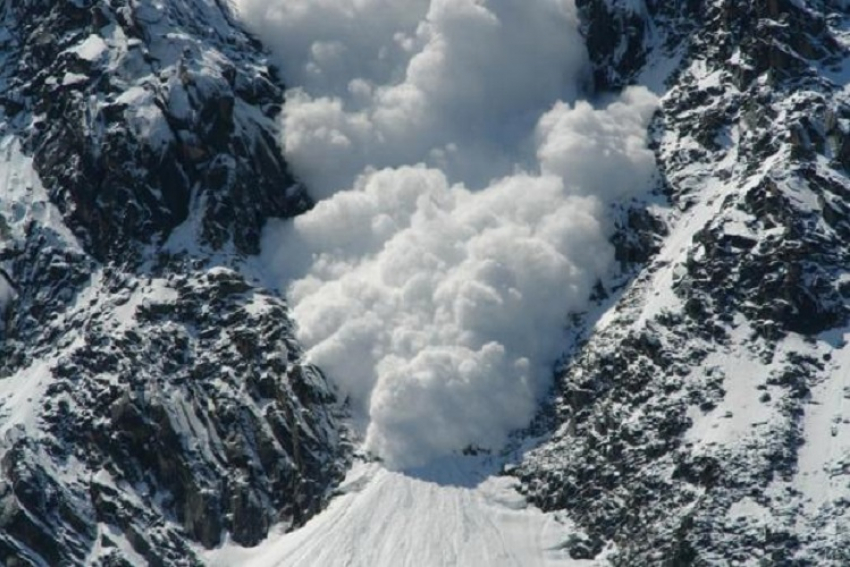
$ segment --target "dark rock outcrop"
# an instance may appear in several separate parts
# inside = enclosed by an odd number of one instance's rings
[[[230,242],[239,252],[256,253],[261,227],[268,216],[287,217],[304,211],[311,203],[289,174],[275,142],[273,121],[282,101],[282,86],[263,58],[259,44],[236,26],[224,2],[185,0],[164,4],[93,0],[82,2],[5,2],[0,9],[10,35],[5,44],[15,55],[7,57],[4,75],[10,77],[10,86],[0,101],[9,114],[17,114],[34,164],[48,193],[88,252],[100,260],[124,258],[138,245],[164,242],[175,228],[191,215],[197,216],[201,241],[217,249]]]

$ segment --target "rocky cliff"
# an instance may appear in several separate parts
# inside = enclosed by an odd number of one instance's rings
[[[610,290],[595,312],[588,313],[572,355],[559,372],[554,400],[540,419],[552,436],[524,459],[517,472],[532,499],[544,508],[566,510],[586,529],[569,543],[574,557],[593,557],[607,546],[615,565],[845,565],[850,562],[847,511],[850,500],[847,360],[848,271],[848,125],[847,10],[843,2],[789,1],[634,2],[593,0],[581,2],[598,89],[615,89],[627,83],[664,81],[662,109],[652,128],[665,189],[656,199],[634,205],[642,222],[622,222],[623,242],[643,241],[648,258],[623,253],[626,281]]]
[[[0,2],[0,267],[8,288],[0,337],[0,559],[4,565],[196,565],[194,548],[216,546],[226,536],[245,545],[257,543],[274,523],[301,524],[320,508],[345,467],[347,447],[334,395],[318,370],[302,364],[283,300],[245,262],[258,248],[259,232],[267,216],[288,217],[311,206],[308,197],[288,173],[275,139],[283,88],[256,42],[237,26],[225,3],[209,0],[160,3],[111,1]]]

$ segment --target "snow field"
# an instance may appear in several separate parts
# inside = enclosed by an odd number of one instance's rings
[[[475,459],[449,458],[409,474],[390,471],[377,464],[359,464],[354,467],[328,508],[304,527],[289,534],[273,534],[256,548],[246,549],[228,544],[207,553],[204,558],[211,567],[242,565],[248,567],[439,567],[446,566],[491,567],[589,567],[603,563],[570,559],[562,544],[571,526],[528,505],[513,488],[514,479],[482,475]]]

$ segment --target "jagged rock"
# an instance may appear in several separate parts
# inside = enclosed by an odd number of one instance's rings
[[[646,253],[633,253],[623,240],[636,237],[632,229],[618,232],[618,257],[644,264],[619,296],[598,299],[611,307],[601,327],[587,321],[587,333],[560,369],[555,395],[538,422],[547,425],[552,438],[530,453],[514,471],[530,498],[544,509],[565,511],[589,537],[615,545],[616,553],[607,555],[614,565],[692,565],[729,564],[844,565],[847,561],[848,538],[822,535],[850,533],[842,508],[846,490],[823,496],[820,488],[807,485],[803,451],[818,441],[811,417],[825,401],[833,350],[844,346],[823,338],[845,328],[849,317],[846,288],[848,188],[839,115],[847,105],[844,84],[825,67],[848,57],[841,6],[828,2],[759,1],[679,2],[588,0],[579,2],[598,89],[614,89],[638,80],[651,66],[673,69],[665,81],[669,88],[652,130],[670,209],[652,209],[653,222],[638,224]],[[839,470],[840,454],[823,466]]]
[[[28,147],[47,192],[88,251],[101,261],[127,255],[131,246],[163,241],[192,213],[198,217],[202,240],[216,249],[231,241],[239,252],[257,252],[259,233],[267,216],[287,217],[305,211],[310,199],[295,184],[275,144],[273,123],[265,114],[273,115],[282,100],[282,86],[266,63],[256,41],[236,26],[227,8],[212,0],[183,0],[162,5],[102,0],[77,4],[72,2],[7,2],[1,7],[15,52],[4,73],[14,77],[5,99],[15,101],[12,111],[30,116]]]
[[[10,172],[0,194],[0,265],[16,291],[0,327],[0,563],[7,565],[134,565],[141,555],[151,566],[200,566],[194,549],[217,546],[225,536],[248,546],[260,542],[275,523],[297,527],[321,509],[345,470],[350,449],[341,420],[343,410],[319,370],[303,364],[283,300],[251,280],[244,255],[258,250],[260,231],[267,217],[295,215],[310,206],[310,200],[289,174],[274,139],[283,90],[257,42],[238,27],[225,4],[214,0],[184,0],[166,3],[89,0],[81,2],[10,1],[0,4],[0,83],[0,162]]]

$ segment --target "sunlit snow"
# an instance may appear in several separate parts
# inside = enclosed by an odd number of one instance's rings
[[[476,459],[461,461],[452,458],[406,474],[389,471],[375,464],[359,464],[351,471],[329,508],[302,528],[288,535],[273,534],[261,545],[248,549],[227,545],[205,553],[204,557],[210,567],[245,565],[256,567],[369,566],[417,567],[432,566],[572,567],[604,565],[604,556],[595,561],[571,559],[563,545],[569,526],[527,504],[513,488],[513,481],[505,477],[488,477],[481,474],[482,463]]]

